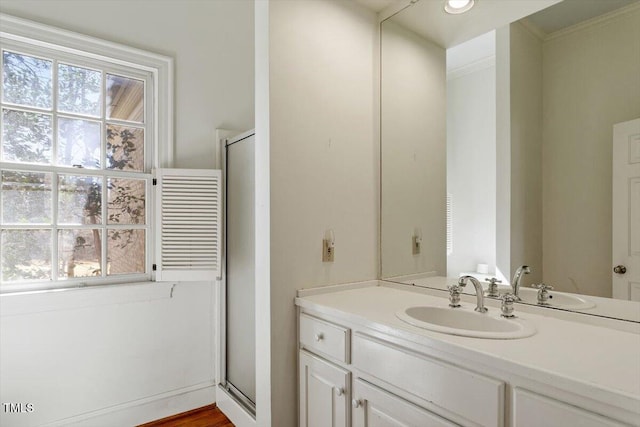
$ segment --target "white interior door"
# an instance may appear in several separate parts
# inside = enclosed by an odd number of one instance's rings
[[[612,254],[613,298],[640,301],[640,118],[614,125],[613,148],[613,244]]]

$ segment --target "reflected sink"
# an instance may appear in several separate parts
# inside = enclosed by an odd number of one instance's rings
[[[594,302],[576,295],[551,291],[549,292],[550,298],[548,304],[540,305],[543,306],[554,307],[558,308],[576,310],[583,310],[593,308],[597,305]],[[523,302],[534,305],[538,305],[537,298],[537,290],[535,289],[521,287],[519,291],[519,295]]]
[[[428,306],[415,306],[397,312],[396,316],[401,320],[414,326],[438,332],[461,336],[491,339],[509,339],[524,338],[535,334],[536,330],[532,324],[520,318],[510,319],[501,318],[498,314],[482,314],[462,308],[448,308]]]

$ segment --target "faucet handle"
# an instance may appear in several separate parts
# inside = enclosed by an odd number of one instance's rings
[[[499,293],[497,285],[498,283],[502,283],[502,281],[494,277],[490,277],[492,278],[488,279],[489,284],[488,288],[486,292],[486,296],[491,297],[499,297]]]
[[[502,302],[501,305],[501,316],[507,318],[513,318],[517,317],[513,314],[514,308],[514,302],[517,301],[517,297],[514,294],[508,293],[501,297]]]
[[[452,285],[448,286],[449,294],[449,306],[453,308],[457,308],[461,306],[460,303],[460,296],[462,289],[462,287],[456,284],[457,285]]]
[[[537,296],[537,300],[538,304],[543,305],[547,305],[549,304],[548,300],[553,297],[547,292],[554,289],[553,286],[542,283],[538,284],[534,284],[530,286],[538,289]]]

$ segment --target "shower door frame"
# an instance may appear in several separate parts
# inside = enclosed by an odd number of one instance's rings
[[[223,413],[237,426],[256,426],[256,408],[255,404],[227,380],[226,358],[227,326],[227,309],[226,290],[227,256],[226,252],[227,246],[227,222],[226,218],[227,210],[227,147],[232,144],[255,135],[255,129],[244,132],[240,132],[222,129],[216,129],[216,152],[217,158],[222,160],[217,165],[222,168],[223,185],[222,200],[224,213],[222,223],[223,234],[222,239],[223,254],[221,258],[222,266],[220,279],[216,285],[216,295],[218,312],[214,322],[217,340],[214,340],[216,361],[215,367],[216,403]]]

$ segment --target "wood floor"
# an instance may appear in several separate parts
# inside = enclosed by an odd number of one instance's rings
[[[225,427],[235,427],[218,408],[214,404],[200,408],[141,425],[140,427]]]

